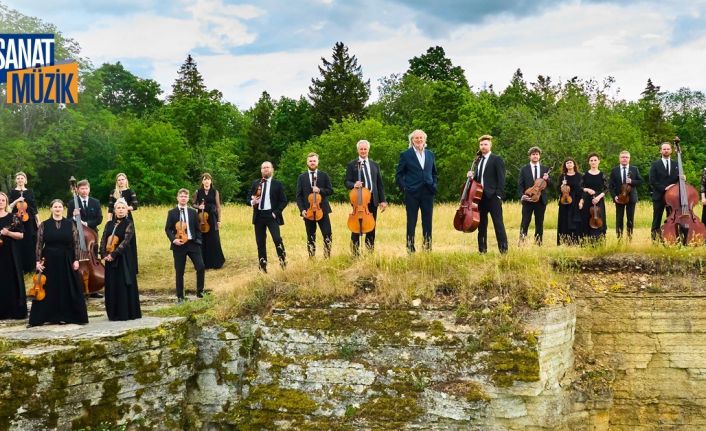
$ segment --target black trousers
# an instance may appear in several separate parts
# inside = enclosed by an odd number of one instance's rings
[[[544,217],[547,206],[540,201],[536,202],[528,202],[524,201],[522,204],[522,216],[520,228],[520,239],[521,241],[525,239],[527,235],[530,222],[533,214],[535,219],[535,243],[541,246],[543,238],[543,227]]]
[[[624,222],[624,217],[627,213],[627,220],[626,224],[627,230],[627,235],[630,239],[632,236],[634,224],[634,216],[635,212],[636,202],[630,202],[624,205],[616,203],[616,229],[617,237],[620,238],[622,237]]]
[[[205,271],[205,267],[202,256],[201,245],[189,240],[185,245],[179,246],[174,245],[173,252],[174,265],[176,276],[176,294],[178,298],[184,298],[184,275],[187,255],[192,262],[196,271],[196,289],[197,293],[202,293],[204,289]]]
[[[423,242],[423,250],[431,251],[433,206],[434,200],[434,193],[426,186],[412,192],[405,193],[404,197],[404,201],[406,209],[407,228],[406,239],[406,244],[408,252],[415,252],[415,233],[419,211],[421,211]]]
[[[356,233],[351,233],[351,245],[352,253],[355,257],[359,254],[360,242],[360,234]],[[375,229],[365,234],[365,242],[366,248],[370,251],[374,250],[375,236]],[[373,205],[372,200],[368,206],[368,211],[372,214],[374,219],[377,220],[377,206]]]
[[[670,213],[669,207],[667,209],[665,204],[664,199],[661,199],[657,201],[653,201],[653,214],[651,230],[651,237],[653,241],[661,238],[661,226],[663,222],[662,218],[666,208],[667,212],[666,213],[668,217]]]
[[[329,258],[331,253],[332,233],[330,219],[328,213],[324,213],[320,221],[314,221],[304,218],[304,222],[307,236],[307,248],[309,256],[311,257],[315,256],[316,248],[316,231],[318,226],[321,232],[323,238],[324,252],[324,257]]]
[[[259,265],[261,269],[266,270],[267,262],[266,235],[267,229],[270,232],[281,266],[285,266],[286,256],[284,245],[280,233],[280,227],[278,222],[274,216],[271,210],[258,210],[254,226],[255,237],[257,246]]]
[[[498,244],[499,252],[504,253],[508,251],[508,242],[503,220],[502,205],[502,200],[496,196],[489,197],[484,194],[479,204],[479,209],[480,221],[478,229],[478,246],[481,253],[487,253],[487,239],[488,217],[489,212],[492,219],[495,233]]]

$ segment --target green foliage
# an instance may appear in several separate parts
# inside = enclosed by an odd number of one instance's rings
[[[96,95],[96,102],[115,114],[131,113],[141,117],[155,110],[163,104],[157,97],[163,92],[156,81],[149,79],[142,79],[134,75],[125,69],[119,61],[115,64],[104,64],[90,75],[83,77],[83,85],[89,85],[86,81],[97,80],[98,91]]]
[[[429,47],[425,54],[408,60],[410,65],[407,74],[415,75],[420,78],[432,81],[441,81],[452,82],[458,87],[468,90],[469,86],[465,76],[464,70],[459,66],[453,66],[451,60],[447,58],[444,50],[441,46]]]

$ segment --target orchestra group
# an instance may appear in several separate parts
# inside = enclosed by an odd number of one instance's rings
[[[36,203],[24,172],[15,174],[15,187],[7,194],[0,192],[0,297],[0,319],[28,319],[28,326],[88,322],[86,297],[103,297],[98,291],[104,287],[105,310],[109,320],[127,320],[141,318],[137,278],[138,266],[136,231],[132,213],[138,209],[137,195],[129,186],[127,175],[119,172],[108,200],[108,222],[98,236],[103,217],[99,200],[91,196],[88,180],[72,181],[73,198],[67,205],[68,218],[64,216],[64,202],[58,198],[50,202],[50,218],[40,221]],[[566,158],[553,182],[551,168],[542,163],[542,150],[535,145],[528,150],[528,163],[519,170],[518,189],[521,204],[520,245],[526,243],[531,220],[534,216],[534,243],[542,246],[548,187],[556,187],[558,193],[557,245],[594,244],[604,242],[607,233],[606,200],[609,195],[616,210],[615,229],[618,238],[632,239],[638,188],[644,180],[626,150],[619,153],[619,163],[608,174],[600,169],[601,157],[593,152],[586,158],[589,169],[582,173],[577,159]],[[220,240],[221,198],[210,174],[203,173],[199,187],[193,195],[184,187],[176,193],[176,206],[167,212],[165,230],[173,256],[177,302],[185,301],[184,275],[187,256],[196,271],[196,298],[204,297],[205,270],[221,268],[225,262]],[[653,209],[651,236],[653,242],[677,238],[685,243],[703,243],[706,238],[706,209],[698,219],[691,210],[697,200],[706,206],[706,168],[701,178],[700,193],[684,182],[678,138],[660,145],[661,158],[653,162],[648,175]],[[492,136],[483,134],[478,140],[478,148],[454,221],[455,228],[464,232],[477,231],[479,253],[487,253],[488,215],[492,218],[498,250],[505,254],[509,247],[503,216],[507,172],[503,159],[492,151]],[[427,134],[417,129],[408,136],[408,148],[400,154],[395,176],[406,210],[406,250],[415,253],[415,229],[421,212],[422,250],[432,249],[432,218],[438,178],[435,154],[426,148]],[[348,217],[352,256],[359,256],[361,235],[368,251],[374,250],[376,217],[388,207],[379,164],[370,159],[371,143],[362,139],[355,144],[358,156],[346,165],[345,182],[353,209]],[[279,229],[284,223],[283,212],[288,203],[283,184],[276,179],[271,161],[261,163],[261,177],[253,182],[246,202],[251,206],[259,270],[266,273],[268,263],[266,241],[269,230],[281,268],[287,265],[285,246]],[[330,258],[332,245],[331,206],[328,200],[335,190],[329,175],[319,169],[319,155],[308,153],[305,170],[296,182],[296,204],[303,220],[309,258],[315,257],[317,227],[323,238],[323,257]],[[25,289],[24,275],[33,272],[32,287]],[[27,298],[33,299],[28,317]],[[678,161],[671,160],[676,147]]]

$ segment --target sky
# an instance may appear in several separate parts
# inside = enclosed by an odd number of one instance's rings
[[[56,25],[61,32],[80,43],[82,55],[96,65],[119,62],[137,76],[157,80],[167,96],[179,68],[189,53],[193,56],[208,88],[222,91],[225,99],[243,109],[251,107],[265,90],[275,99],[284,96],[295,98],[307,94],[312,77],[317,77],[322,57],[331,58],[333,45],[341,40],[357,58],[365,79],[370,79],[373,102],[376,98],[380,77],[406,72],[409,58],[423,54],[430,46],[442,46],[454,64],[462,67],[471,86],[477,90],[492,84],[498,92],[505,88],[518,67],[530,83],[539,75],[550,76],[555,83],[576,77],[601,81],[610,76],[614,77],[613,96],[629,100],[638,99],[649,77],[665,91],[677,91],[681,86],[706,92],[706,0],[555,0],[288,0],[239,1],[235,0],[0,0],[9,7]]]

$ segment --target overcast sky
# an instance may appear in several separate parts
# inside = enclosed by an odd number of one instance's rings
[[[574,76],[601,80],[613,75],[621,98],[637,99],[649,77],[664,90],[674,91],[683,86],[706,91],[706,0],[663,0],[659,1],[601,0],[581,1],[511,0],[262,0],[250,2],[230,0],[51,0],[0,0],[17,11],[56,24],[62,32],[80,42],[83,57],[88,57],[96,67],[105,62],[120,62],[136,75],[156,79],[168,94],[177,71],[189,52],[193,55],[208,87],[220,89],[226,99],[245,109],[252,106],[264,89],[274,97],[306,95],[311,78],[317,75],[321,56],[329,58],[335,41],[343,41],[358,59],[366,79],[370,79],[374,101],[379,77],[406,71],[409,59],[424,53],[429,46],[441,45],[455,65],[463,67],[469,82],[475,89],[491,84],[500,92],[518,67],[530,83],[540,74],[564,81]]]

